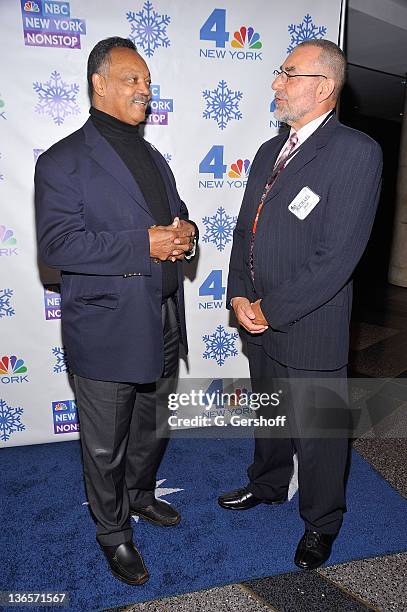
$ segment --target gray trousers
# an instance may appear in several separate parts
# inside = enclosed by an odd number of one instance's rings
[[[96,525],[97,540],[103,545],[118,545],[132,539],[130,507],[143,507],[149,505],[154,498],[157,472],[168,442],[168,408],[164,401],[157,401],[157,383],[141,384],[94,380],[74,375],[76,395],[80,426],[84,474],[88,500]],[[176,307],[173,299],[169,298],[162,305],[162,320],[164,340],[164,367],[162,377],[169,380],[160,385],[160,398],[173,391],[176,383],[179,357],[179,331]]]

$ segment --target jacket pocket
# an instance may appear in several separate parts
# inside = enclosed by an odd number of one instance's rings
[[[98,294],[81,296],[76,298],[76,301],[82,302],[83,304],[112,309],[116,309],[119,302],[120,294],[116,293],[105,293],[101,294]]]

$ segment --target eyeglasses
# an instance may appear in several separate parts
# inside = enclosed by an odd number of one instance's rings
[[[319,74],[289,74],[284,70],[280,69],[282,70],[274,70],[273,74],[274,74],[275,78],[277,78],[281,76],[283,83],[287,83],[289,79],[297,77],[314,77],[329,78],[325,75]]]

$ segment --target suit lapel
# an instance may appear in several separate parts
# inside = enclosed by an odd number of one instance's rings
[[[318,155],[321,149],[326,145],[330,138],[334,129],[336,129],[338,122],[335,116],[332,116],[330,120],[323,127],[312,134],[304,143],[300,150],[283,170],[276,180],[273,186],[270,190],[265,200],[266,201],[275,197],[281,190],[294,176],[298,172]]]
[[[263,193],[266,184],[271,175],[278,156],[287,139],[289,133],[286,129],[283,133],[276,136],[270,141],[265,149],[263,154],[256,166],[257,177],[253,183],[253,190],[250,194],[250,206],[253,210],[257,210],[258,204]]]
[[[142,208],[151,216],[151,212],[143,195],[135,180],[126,165],[104,137],[100,134],[89,118],[83,127],[87,144],[91,149],[90,154],[93,159],[108,173],[124,187],[129,194],[137,203]]]

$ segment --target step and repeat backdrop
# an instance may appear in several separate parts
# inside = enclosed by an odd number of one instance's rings
[[[61,309],[58,272],[45,268],[37,258],[33,197],[34,164],[41,152],[85,123],[90,105],[87,93],[86,64],[89,52],[100,39],[115,35],[132,39],[149,66],[153,80],[151,110],[145,129],[145,137],[161,151],[174,172],[180,192],[201,234],[199,259],[187,267],[185,286],[190,349],[188,363],[182,362],[180,376],[208,380],[208,387],[218,388],[223,378],[247,377],[248,371],[237,328],[233,327],[224,303],[232,235],[252,160],[260,144],[275,135],[280,127],[273,115],[272,73],[301,40],[325,38],[338,42],[342,0],[291,0],[283,4],[269,0],[224,0],[216,3],[206,0],[116,0],[112,2],[88,1],[3,0],[0,5],[3,51],[0,92],[0,447],[75,439],[80,432],[60,329]]]

